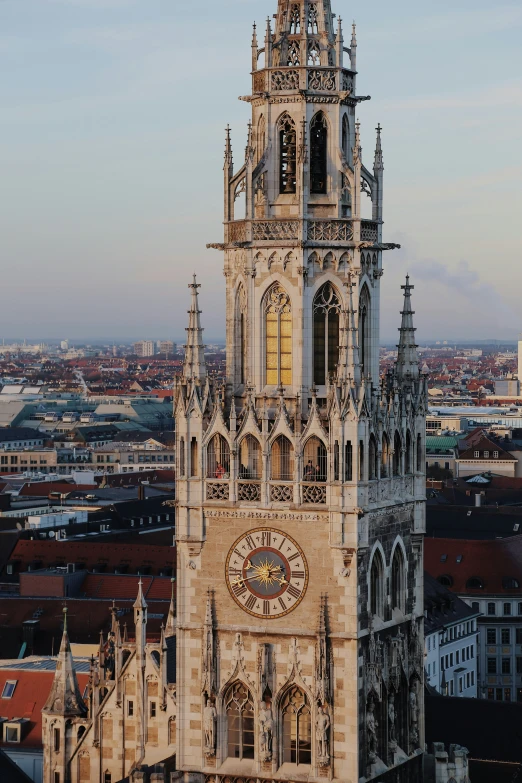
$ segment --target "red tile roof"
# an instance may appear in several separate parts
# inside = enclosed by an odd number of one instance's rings
[[[137,595],[140,576],[124,576],[109,574],[88,574],[83,583],[81,590],[87,598],[124,599],[135,599]],[[142,576],[143,592],[146,600],[170,600],[172,586],[171,579],[166,577],[160,577]]]
[[[522,537],[518,536],[511,538],[488,540],[474,540],[425,538],[424,564],[425,569],[434,579],[447,574],[452,580],[451,590],[457,593],[469,595],[494,594],[502,594],[522,597],[522,590],[518,588],[506,588],[504,579],[515,578],[522,586]],[[468,587],[468,579],[479,578],[485,587],[475,589]]]
[[[27,718],[29,722],[23,731],[20,747],[35,748],[42,746],[42,711],[52,685],[54,677],[54,672],[21,670],[11,669],[0,669],[0,694],[3,690],[7,680],[16,680],[17,682],[13,695],[10,699],[0,699],[0,715],[4,718],[12,719],[17,718]],[[88,674],[79,673],[78,678],[79,686],[82,693],[88,682]],[[0,746],[13,748],[12,744],[1,742]]]

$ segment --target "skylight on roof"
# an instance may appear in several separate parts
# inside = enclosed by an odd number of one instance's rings
[[[457,563],[461,563],[463,559],[463,555],[457,555],[456,560]]]
[[[446,562],[447,558],[447,554],[442,554],[440,560],[442,562]]]
[[[9,680],[5,682],[1,697],[3,699],[8,699],[12,698],[14,692],[17,684],[17,680]]]

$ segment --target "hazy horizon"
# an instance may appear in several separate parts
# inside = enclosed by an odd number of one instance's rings
[[[222,239],[222,171],[224,127],[231,123],[236,169],[241,165],[250,107],[236,98],[250,91],[251,25],[276,12],[276,0],[202,0],[198,4],[180,0],[6,0],[0,3],[0,61],[5,77],[0,86],[3,138],[0,154],[4,198],[0,218],[4,301],[0,321],[1,333],[47,334],[47,340],[111,334],[116,341],[130,334],[184,337],[189,301],[187,285],[194,270],[199,276],[206,342],[217,341],[225,331],[223,255],[204,246]],[[401,284],[408,271],[414,284],[413,301],[419,343],[430,339],[516,339],[522,326],[518,292],[522,287],[522,265],[516,263],[520,254],[522,78],[520,74],[521,4],[480,0],[444,0],[421,7],[412,0],[332,2],[333,11],[344,18],[345,39],[353,17],[358,31],[358,92],[373,98],[359,106],[364,164],[372,166],[376,123],[383,124],[385,241],[400,243],[403,249],[384,253],[381,341],[393,343],[400,322]]]

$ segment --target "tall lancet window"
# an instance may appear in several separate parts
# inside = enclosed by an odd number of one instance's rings
[[[246,366],[247,352],[246,304],[246,295],[243,287],[240,283],[237,290],[235,308],[235,338],[234,355],[236,371],[236,383],[244,385],[246,381],[247,370]]]
[[[313,342],[314,360],[314,383],[320,385],[326,385],[327,375],[336,372],[339,355],[339,322],[340,304],[338,295],[331,283],[326,283],[319,290],[314,299],[313,309],[314,321],[314,338]]]
[[[363,374],[367,375],[370,370],[370,338],[369,334],[370,320],[370,298],[366,284],[361,292],[359,308],[359,354],[361,367]]]
[[[225,707],[227,718],[227,757],[238,759],[254,759],[255,736],[254,729],[254,708],[252,696],[247,688],[240,682],[235,682],[228,690],[225,699]]]
[[[300,6],[297,4],[292,4],[290,12],[290,34],[300,34],[301,17]]]
[[[266,385],[291,385],[292,381],[292,319],[290,299],[287,293],[279,284],[275,284],[269,290],[265,300],[266,352]]]
[[[346,114],[344,114],[342,122],[342,150],[346,160],[348,160],[349,154],[349,127],[348,118]]]
[[[311,763],[311,710],[305,693],[295,685],[288,690],[283,699],[282,704],[283,746],[283,762],[299,765],[306,765]]]
[[[312,120],[310,128],[311,144],[310,173],[310,193],[323,194],[327,193],[327,122],[323,112],[318,112]]]
[[[280,119],[278,124],[280,145],[280,193],[296,193],[296,132],[295,125],[289,115],[285,113]]]

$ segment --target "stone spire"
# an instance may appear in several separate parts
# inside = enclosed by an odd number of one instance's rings
[[[84,717],[87,713],[87,708],[82,698],[77,679],[67,629],[67,609],[64,607],[64,625],[61,645],[57,659],[55,675],[52,687],[42,712],[57,714],[70,717]]]
[[[165,630],[165,637],[168,638],[175,636],[176,627],[175,604],[175,580],[173,577],[171,580],[171,598]]]
[[[192,283],[188,286],[191,290],[191,306],[189,312],[189,325],[187,329],[187,343],[185,346],[185,355],[183,375],[185,380],[195,379],[203,382],[207,374],[204,353],[204,346],[202,340],[202,334],[203,330],[201,326],[200,317],[201,312],[198,305],[198,289],[201,285],[196,283],[196,275],[194,274]]]
[[[417,350],[417,346],[415,343],[415,329],[413,325],[413,318],[414,312],[411,308],[411,292],[415,286],[409,285],[409,277],[407,274],[406,279],[406,284],[400,287],[404,290],[404,301],[403,310],[401,311],[402,321],[400,329],[400,339],[398,347],[398,354],[395,366],[395,371],[397,379],[402,380],[417,380],[419,377],[419,366]]]
[[[379,123],[376,129],[377,133],[376,146],[375,150],[374,165],[374,170],[375,172],[383,170],[383,157],[381,137],[381,133],[382,129],[380,123]]]

